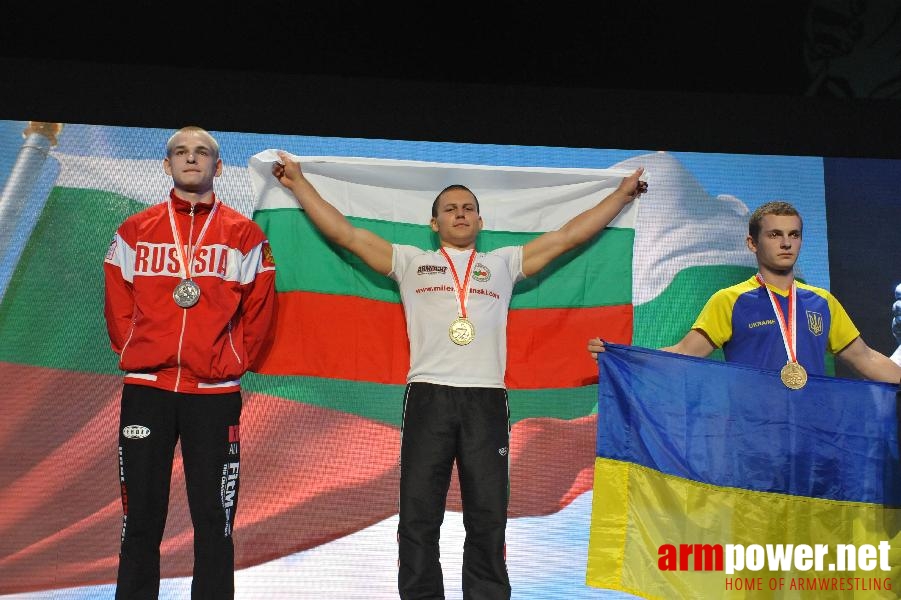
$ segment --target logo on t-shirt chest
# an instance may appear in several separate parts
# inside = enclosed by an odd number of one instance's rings
[[[481,282],[487,282],[491,277],[491,273],[488,267],[481,263],[476,263],[473,268],[472,274],[472,278],[476,281]]]
[[[823,318],[822,314],[808,310],[806,312],[808,328],[811,333],[816,336],[820,336],[824,332]]]
[[[417,272],[417,276],[428,275],[442,275],[446,273],[448,268],[447,266],[433,265],[426,264],[418,267]]]

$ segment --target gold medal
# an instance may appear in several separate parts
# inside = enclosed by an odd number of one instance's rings
[[[789,289],[787,318],[783,313],[782,309],[776,299],[774,294],[767,286],[759,273],[754,276],[769,298],[779,325],[782,338],[788,357],[788,362],[781,368],[780,377],[783,383],[787,388],[795,390],[801,389],[806,385],[808,378],[806,370],[798,363],[796,349],[796,319],[795,315],[796,303],[796,287],[793,280]]]
[[[459,317],[451,323],[449,330],[449,336],[452,342],[458,345],[466,345],[470,343],[474,340],[474,326],[469,319],[463,317]]]
[[[468,296],[469,284],[476,252],[474,247],[471,251],[463,284],[461,285],[454,263],[443,247],[439,250],[446,260],[453,276],[455,294],[457,298],[459,310],[458,316],[451,324],[449,328],[449,336],[452,342],[460,346],[466,345],[472,342],[474,338],[474,324],[467,318],[466,307]]]
[[[808,378],[806,370],[797,362],[790,361],[781,369],[780,376],[782,381],[787,388],[795,390],[803,388],[806,384]]]

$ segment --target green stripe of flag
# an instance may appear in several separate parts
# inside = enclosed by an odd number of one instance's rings
[[[0,361],[106,374],[118,374],[117,357],[110,348],[103,315],[103,260],[118,225],[130,215],[147,206],[110,192],[55,187],[51,192],[45,208],[23,252],[0,307]]]
[[[679,341],[688,331],[708,299],[715,291],[742,281],[756,273],[754,268],[742,266],[715,265],[707,266],[689,267],[679,272],[661,294],[649,302],[634,307],[633,345],[651,348],[657,348],[671,345]]]
[[[389,302],[400,302],[396,284],[370,269],[351,253],[331,245],[316,230],[302,211],[293,208],[257,212],[254,218],[266,232],[274,252],[277,266],[277,290],[282,291],[304,291],[355,296]],[[524,280],[516,288],[511,308],[554,308],[622,305],[631,303],[631,265],[634,230],[608,228],[597,239],[558,258],[535,277]],[[415,225],[352,217],[351,222],[392,242],[426,248],[437,248],[437,238],[427,225]],[[525,244],[541,234],[492,231],[482,231],[479,240],[479,249],[486,251],[509,245]]]

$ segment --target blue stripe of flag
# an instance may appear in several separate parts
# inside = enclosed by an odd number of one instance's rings
[[[802,390],[790,390],[783,385],[777,372],[628,346],[607,344],[607,351],[600,354],[597,456],[632,462],[669,474],[713,485],[818,498],[901,506],[901,467],[898,456],[898,417],[896,387],[888,384],[812,376]]]

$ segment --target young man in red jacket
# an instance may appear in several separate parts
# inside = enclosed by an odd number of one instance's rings
[[[234,553],[232,534],[238,495],[240,464],[240,377],[255,365],[267,337],[274,310],[274,261],[265,235],[255,223],[222,203],[213,192],[213,180],[223,172],[218,143],[206,130],[185,126],[168,139],[163,167],[174,183],[168,199],[126,219],[118,229],[105,258],[105,315],[112,348],[120,356],[119,367],[125,372],[119,432],[119,456],[123,519],[116,599],[158,598],[160,578],[160,546],[166,520],[174,447],[180,438],[189,506],[194,529],[195,559],[191,598],[223,600],[234,596]]]

